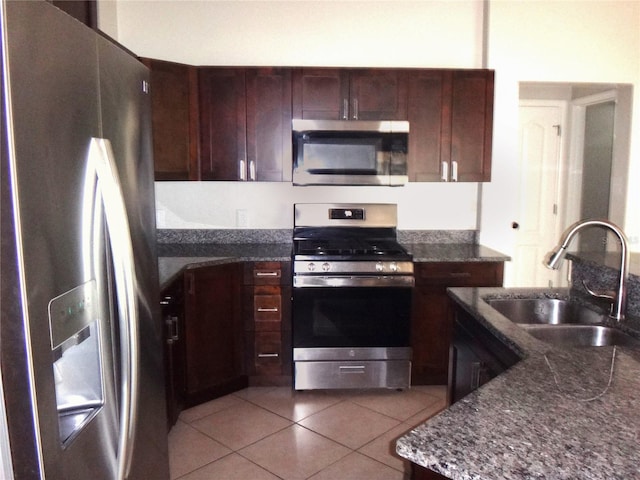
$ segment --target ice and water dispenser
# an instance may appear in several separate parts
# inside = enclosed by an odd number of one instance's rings
[[[90,281],[71,290],[51,300],[49,304],[49,320],[53,361],[57,407],[60,431],[60,442],[66,446],[91,420],[98,412],[104,403],[103,364],[100,342],[100,309],[95,281]]]

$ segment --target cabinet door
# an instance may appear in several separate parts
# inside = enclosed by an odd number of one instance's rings
[[[350,78],[349,119],[354,120],[407,120],[407,90],[406,75],[403,70],[371,69],[351,70]]]
[[[347,69],[313,68],[297,70],[294,75],[293,84],[293,117],[298,118],[346,120],[407,120],[407,88],[404,70],[386,69]]]
[[[197,165],[197,132],[198,128],[197,109],[197,72],[195,68],[185,65],[150,59],[142,59],[146,66],[150,68],[152,127],[154,132],[153,141],[155,180],[196,180],[200,177]]]
[[[409,181],[426,182],[441,181],[443,174],[442,164],[449,161],[450,153],[450,124],[451,72],[443,70],[417,70],[408,73],[408,118],[410,125],[408,156],[408,171]]]
[[[243,69],[227,68],[206,68],[200,70],[199,82],[200,96],[200,170],[202,180],[246,180],[247,175],[246,128],[246,106],[245,75]]]
[[[491,173],[491,150],[492,140],[494,76],[493,71],[485,70],[473,70],[469,71],[453,71],[451,114],[451,163],[452,175],[457,169],[457,181],[470,182],[490,181]]]
[[[259,69],[247,69],[246,74],[247,116],[247,139],[248,179],[262,181],[290,181],[292,173],[291,94],[291,70],[283,68],[263,68]]]
[[[447,383],[447,377],[450,341],[452,334],[452,323],[449,302],[445,287],[430,287],[424,286],[414,288],[413,303],[413,318],[411,336],[411,341],[413,353],[412,364],[412,384],[431,384],[442,385]]]
[[[426,262],[415,264],[416,285],[413,298],[411,344],[413,349],[412,370],[412,384],[446,384],[448,377],[449,351],[452,337],[453,313],[450,300],[446,292],[446,288],[458,286],[479,287],[501,286],[503,279],[503,262]]]
[[[185,315],[187,391],[189,404],[193,405],[244,387],[248,383],[243,376],[243,338],[241,312],[240,264],[228,264],[223,265],[189,270],[185,274]]]
[[[293,80],[293,118],[343,120],[348,119],[349,99],[349,78],[348,71],[344,69],[326,68],[306,68],[295,70]]]
[[[185,364],[184,313],[183,280],[182,275],[161,293],[161,303],[162,319],[164,327],[165,361],[165,377],[168,423],[169,427],[175,424],[184,405],[186,388]]]

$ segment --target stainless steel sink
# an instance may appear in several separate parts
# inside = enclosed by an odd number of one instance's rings
[[[487,303],[514,323],[521,324],[543,324],[552,325],[571,324],[590,325],[603,323],[607,317],[577,303],[562,299],[541,298],[543,299],[497,299],[487,300]]]
[[[577,325],[521,325],[528,333],[542,341],[555,345],[571,347],[610,346],[616,345],[621,346],[631,346],[640,347],[640,340],[634,338],[617,329],[605,326],[591,325]]]

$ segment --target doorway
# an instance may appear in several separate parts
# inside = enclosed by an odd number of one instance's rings
[[[631,87],[626,85],[594,84],[554,84],[524,83],[520,85],[519,130],[520,149],[519,166],[520,178],[518,218],[512,223],[516,230],[511,287],[567,287],[567,261],[560,272],[547,271],[541,263],[545,255],[557,242],[561,234],[570,224],[585,218],[607,218],[624,228],[623,221],[627,189],[620,186],[626,182],[630,128]],[[607,242],[606,232],[593,229],[582,234],[571,250],[599,251],[617,249],[616,242]]]

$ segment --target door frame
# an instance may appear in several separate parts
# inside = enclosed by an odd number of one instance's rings
[[[582,195],[582,180],[584,153],[586,107],[613,101],[618,107],[618,96],[616,90],[610,90],[605,92],[578,98],[571,101],[571,113],[570,152],[569,157],[566,195],[566,199],[573,198],[572,202],[566,202],[565,217],[570,224],[580,220],[580,210]],[[611,188],[609,203],[609,217],[611,217],[611,205],[616,202],[617,189]],[[615,128],[616,121],[614,116],[614,137],[616,133]],[[615,156],[612,160],[612,168],[615,161]],[[619,221],[617,218],[612,221]]]

